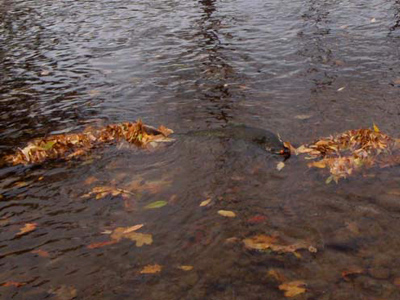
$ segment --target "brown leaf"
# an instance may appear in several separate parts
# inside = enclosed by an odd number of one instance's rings
[[[32,250],[31,253],[36,254],[42,257],[49,257],[49,253],[46,251],[39,249],[37,250]]]
[[[393,282],[393,284],[397,286],[398,287],[400,287],[400,277],[396,277]]]
[[[267,217],[261,215],[258,215],[254,216],[248,219],[247,222],[251,224],[257,224],[265,222],[267,219]]]
[[[8,281],[3,283],[2,282],[1,286],[6,287],[20,287],[25,285],[27,284],[23,282],[9,281]]]
[[[108,241],[93,243],[87,246],[88,249],[95,249],[110,245],[117,243],[119,241],[114,240],[110,240]]]
[[[286,245],[280,241],[279,241],[277,236],[269,236],[261,234],[260,235],[256,235],[252,237],[244,239],[243,242],[246,248],[253,250],[257,250],[264,251],[269,249],[275,252],[282,253],[293,253],[297,257],[301,256],[295,251],[302,249],[306,249],[310,251],[310,246],[306,244],[303,240],[293,244]]]
[[[37,226],[37,223],[26,223],[20,230],[16,235],[16,236],[20,236],[35,230]]]
[[[285,298],[286,297],[294,297],[305,292],[306,292],[305,283],[302,281],[296,280],[298,281],[293,281],[284,283],[280,285],[279,284],[279,289],[283,291],[284,291]]]
[[[85,185],[90,185],[95,182],[99,180],[95,177],[93,176],[91,176],[87,178],[86,179],[84,182]]]
[[[350,281],[352,277],[354,277],[356,275],[363,274],[365,272],[364,269],[361,268],[356,266],[353,266],[343,271],[342,274],[341,273],[343,279],[347,281]]]
[[[140,274],[153,274],[161,272],[162,268],[163,267],[157,264],[153,264],[155,265],[148,265],[143,268],[140,272]]]

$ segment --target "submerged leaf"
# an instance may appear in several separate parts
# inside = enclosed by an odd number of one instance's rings
[[[101,242],[95,243],[93,243],[87,246],[88,249],[95,249],[110,245],[117,243],[117,241],[115,240],[110,240],[108,241]]]
[[[182,266],[178,266],[178,268],[185,271],[189,271],[193,269],[193,266],[187,265],[180,265]]]
[[[285,163],[283,162],[279,162],[277,165],[277,170],[280,171],[285,167]]]
[[[37,250],[32,250],[31,253],[33,254],[37,254],[38,256],[45,257],[49,257],[49,253],[46,251],[39,249]]]
[[[168,204],[168,202],[166,201],[155,201],[157,202],[153,202],[149,204],[144,207],[146,209],[153,209],[160,208]]]
[[[2,282],[1,286],[6,287],[20,287],[25,285],[27,284],[23,282],[9,281],[8,281],[3,283]]]
[[[202,201],[199,206],[201,207],[208,206],[209,203],[210,205],[211,199],[210,197],[209,199]]]
[[[284,283],[280,285],[279,284],[279,289],[283,291],[284,291],[285,298],[286,297],[294,297],[305,292],[306,292],[305,284],[303,281],[297,280],[298,281],[293,281]]]
[[[163,267],[157,264],[153,264],[155,265],[148,265],[143,268],[140,272],[140,274],[153,274],[161,272],[162,268]]]
[[[112,239],[118,242],[122,239],[129,239],[136,242],[136,247],[140,247],[144,245],[148,245],[152,244],[153,240],[151,234],[135,233],[137,232],[132,231],[132,227],[119,227],[115,229],[111,235]]]
[[[16,235],[16,236],[20,236],[25,234],[27,233],[35,230],[37,226],[37,223],[26,223],[20,230]]]
[[[236,217],[236,214],[234,212],[225,210],[220,210],[219,209],[218,214],[225,217],[229,217],[231,218]]]

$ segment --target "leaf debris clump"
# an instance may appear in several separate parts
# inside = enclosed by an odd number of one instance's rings
[[[106,143],[111,143],[124,140],[139,147],[144,148],[152,142],[172,141],[167,138],[173,131],[161,125],[158,129],[146,125],[140,120],[136,122],[126,122],[118,124],[113,124],[100,128],[88,128],[84,131],[80,133],[62,134],[49,136],[42,138],[38,138],[31,141],[23,148],[19,148],[15,153],[5,157],[5,161],[11,165],[26,164],[37,164],[42,163],[48,160],[63,159],[68,160],[72,158],[84,155],[94,148]]]
[[[393,138],[381,132],[378,127],[374,124],[373,129],[364,129],[350,130],[334,136],[323,138],[310,145],[303,145],[294,150],[295,154],[305,153],[309,155],[306,159],[316,160],[308,163],[308,167],[323,168],[329,169],[331,175],[325,182],[330,183],[333,179],[336,183],[342,178],[346,178],[359,171],[377,166],[382,168],[400,164],[400,139]]]

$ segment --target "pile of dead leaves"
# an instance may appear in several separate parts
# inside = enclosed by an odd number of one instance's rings
[[[296,149],[292,148],[292,152],[298,155],[304,153],[309,155],[305,158],[316,161],[308,163],[308,167],[325,168],[329,169],[331,176],[325,181],[329,183],[333,180],[337,183],[339,179],[346,178],[356,172],[376,166],[383,168],[400,164],[400,139],[393,138],[381,132],[375,124],[373,129],[366,129],[350,130],[335,136],[323,138],[310,145],[303,145]]]
[[[92,149],[102,144],[115,142],[123,140],[141,147],[145,147],[153,142],[168,141],[167,136],[174,132],[172,130],[160,125],[158,129],[145,125],[140,121],[134,123],[128,122],[110,125],[100,128],[87,128],[83,133],[61,134],[32,140],[23,149],[19,148],[15,153],[5,157],[6,162],[13,165],[22,164],[42,163],[47,160],[62,159],[69,159],[87,154]]]

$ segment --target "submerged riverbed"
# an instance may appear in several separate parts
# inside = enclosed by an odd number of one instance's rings
[[[279,172],[275,166],[282,160],[244,142],[228,138],[188,137],[186,132],[222,127],[229,123],[239,123],[270,130],[295,145],[312,142],[320,137],[353,129],[371,127],[375,122],[383,132],[398,138],[400,125],[400,5],[398,1],[280,1],[276,0],[128,1],[0,0],[0,157],[6,155],[34,138],[53,134],[83,131],[88,126],[98,126],[140,119],[154,126],[164,125],[174,130],[176,140],[153,151],[144,151],[125,143],[97,148],[85,159],[47,162],[41,165],[0,167],[0,298],[37,300],[198,299],[221,300],[285,299],[285,291],[299,292],[295,299],[342,300],[400,300],[400,167],[375,168],[336,183],[326,184],[326,171],[307,168],[307,162],[293,155]],[[260,250],[253,243],[254,239],[263,243]]]

